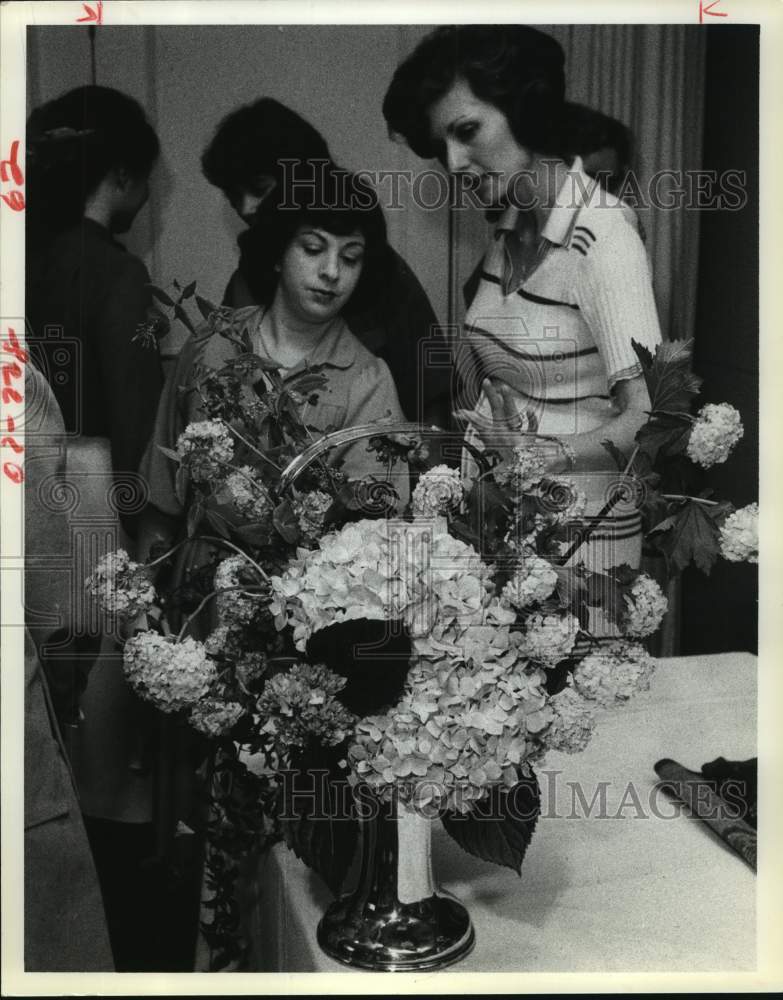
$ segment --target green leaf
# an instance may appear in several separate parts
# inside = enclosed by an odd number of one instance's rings
[[[270,530],[268,523],[262,522],[253,522],[242,525],[233,527],[234,535],[242,542],[246,545],[253,547],[259,547],[268,546],[273,540],[273,534]]]
[[[275,509],[273,515],[273,523],[275,527],[284,540],[290,544],[295,544],[299,541],[300,535],[300,530],[297,518],[289,501],[285,498]]]
[[[177,303],[174,306],[174,313],[176,317],[191,333],[196,333],[195,328],[186,311],[182,306]]]
[[[674,523],[665,534],[656,537],[656,545],[666,558],[669,572],[682,572],[692,561],[708,576],[718,556],[720,549],[719,530],[716,521],[725,517],[725,509],[722,505],[716,509],[708,507],[689,498],[674,515]]]
[[[650,458],[651,462],[655,462],[659,454],[670,455],[682,454],[686,450],[692,427],[692,421],[687,414],[656,414],[639,429],[635,438],[640,447]]]
[[[204,502],[199,498],[193,501],[188,508],[187,513],[186,522],[187,534],[189,538],[193,538],[196,533],[205,513]]]
[[[193,296],[195,292],[197,283],[196,281],[191,281],[182,291],[181,296],[181,300],[187,299]]]
[[[179,465],[181,462],[181,458],[179,454],[175,451],[164,446],[160,445],[156,445],[159,451],[168,458],[174,461]]]
[[[521,865],[533,834],[540,810],[540,793],[536,777],[532,774],[509,789],[497,785],[492,787],[488,795],[474,806],[470,812],[463,815],[456,811],[447,811],[441,817],[444,828],[456,843],[469,853],[483,860],[507,867],[521,874]]]
[[[208,508],[206,511],[206,518],[208,522],[215,530],[219,535],[227,540],[230,540],[230,533],[226,519],[219,515],[214,511]]]
[[[203,319],[208,320],[211,315],[216,311],[217,307],[213,305],[210,301],[197,294],[196,293],[195,298],[196,305]]]
[[[691,371],[693,338],[685,340],[675,340],[658,344],[654,358],[647,348],[632,339],[632,345],[641,363],[652,406],[652,411],[665,410],[672,412],[688,412],[691,400],[699,391],[702,380]]]
[[[152,296],[162,303],[172,309],[176,304],[166,292],[154,285],[150,284],[149,287]]]

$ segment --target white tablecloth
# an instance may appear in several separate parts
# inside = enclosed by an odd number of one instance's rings
[[[655,761],[667,756],[694,770],[718,756],[739,760],[756,756],[756,659],[750,653],[661,659],[649,691],[636,697],[627,707],[603,714],[588,750],[576,756],[550,754],[538,771],[543,793],[543,811],[519,877],[510,870],[485,863],[463,852],[434,822],[433,856],[436,879],[468,907],[477,935],[474,949],[452,972],[643,972],[752,971],[755,967],[755,874],[701,822],[683,813],[670,819],[677,806],[656,789]],[[280,844],[259,864],[246,888],[251,902],[248,921],[258,971],[298,972],[347,972],[319,950],[315,937],[317,923],[332,897],[319,878]],[[578,782],[588,804],[602,781],[606,784],[604,815],[586,815],[571,787]]]

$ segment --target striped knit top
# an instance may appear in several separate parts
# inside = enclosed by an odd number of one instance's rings
[[[512,260],[506,242],[529,223],[527,214],[509,206],[498,223],[483,262],[480,283],[469,310],[455,355],[460,377],[468,395],[476,397],[483,377],[502,379],[519,394],[520,411],[533,410],[541,433],[570,434],[593,430],[616,414],[610,394],[617,382],[642,374],[631,342],[633,338],[654,351],[661,338],[646,251],[634,223],[634,213],[585,174],[578,156],[562,185],[542,231],[543,257],[527,278],[512,281]],[[478,409],[489,412],[482,398]]]

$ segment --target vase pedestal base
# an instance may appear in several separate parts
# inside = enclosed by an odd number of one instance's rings
[[[408,904],[397,902],[391,908],[379,907],[367,902],[363,907],[354,894],[338,900],[331,905],[318,925],[317,942],[324,952],[341,963],[355,968],[377,971],[406,971],[439,969],[460,960],[472,949],[475,939],[474,932],[467,910],[456,898],[441,890],[436,895]]]

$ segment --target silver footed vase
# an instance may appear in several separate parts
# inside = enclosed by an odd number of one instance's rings
[[[345,965],[372,971],[406,971],[438,969],[460,960],[472,949],[475,937],[469,914],[461,902],[436,884],[433,875],[431,852],[431,819],[394,803],[378,802],[377,816],[360,822],[361,867],[356,889],[332,902],[319,924],[316,939],[324,952]]]

